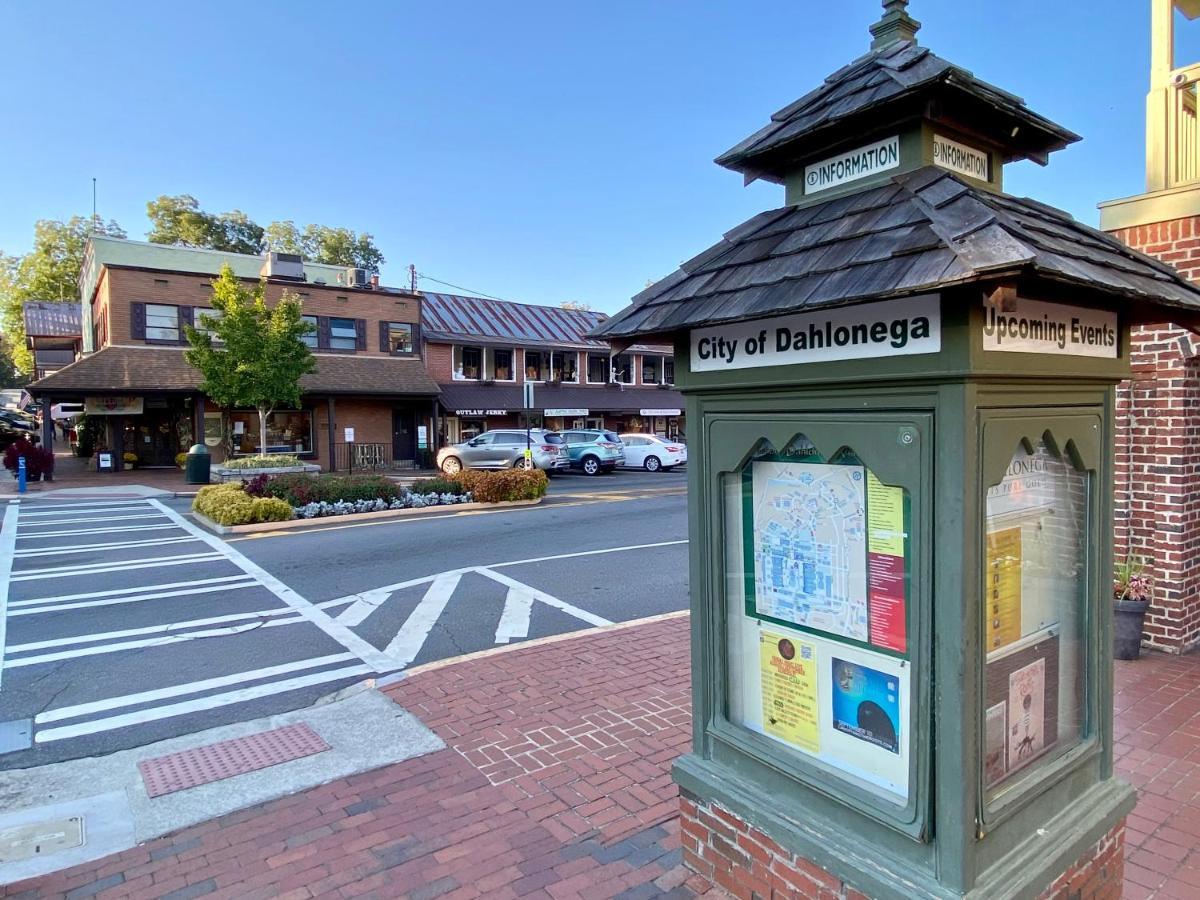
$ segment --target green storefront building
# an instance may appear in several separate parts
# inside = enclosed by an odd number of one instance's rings
[[[685,860],[739,896],[1006,897],[1120,896],[1122,827],[1135,793],[1112,775],[1111,634],[1113,423],[1114,386],[1128,375],[1128,329],[1145,322],[1199,323],[1200,292],[1163,265],[1043,204],[1002,194],[1004,164],[1025,158],[1041,163],[1078,136],[1029,110],[1022,100],[921,48],[903,0],[887,0],[869,50],[717,160],[729,169],[784,185],[787,203],[738,226],[593,332],[615,342],[671,337],[690,427],[690,510],[694,747],[674,769],[682,791]]]

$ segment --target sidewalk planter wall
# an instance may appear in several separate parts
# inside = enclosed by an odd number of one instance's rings
[[[258,475],[272,476],[281,474],[298,473],[318,474],[321,470],[320,466],[315,464],[301,464],[296,466],[286,467],[258,468],[230,468],[224,465],[212,465],[210,472],[212,483],[237,482]]]
[[[1113,621],[1114,637],[1114,657],[1123,660],[1135,660],[1139,658],[1142,640],[1144,619],[1148,605],[1145,601],[1123,600],[1115,600],[1114,605],[1114,617]]]

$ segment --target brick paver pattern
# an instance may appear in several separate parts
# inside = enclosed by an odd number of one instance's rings
[[[674,898],[724,894],[682,866],[677,791],[670,779],[670,762],[690,745],[688,624],[685,616],[482,657],[418,673],[387,689],[393,700],[418,716],[448,743],[440,752],[348,778],[195,826],[105,859],[0,889],[4,897],[205,897],[254,898],[361,897],[460,898]],[[1117,750],[1119,771],[1137,785],[1142,799],[1129,821],[1126,898],[1192,898],[1200,895],[1200,657],[1152,654],[1135,663],[1117,663]]]

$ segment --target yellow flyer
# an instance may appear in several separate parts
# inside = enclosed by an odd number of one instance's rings
[[[993,651],[1021,638],[1021,588],[1022,544],[1021,528],[1019,526],[987,534],[987,581],[985,587],[985,610],[987,625],[987,651]]]
[[[764,733],[811,753],[819,753],[818,720],[816,690],[816,657],[813,645],[764,630],[759,634]]]
[[[902,488],[884,485],[872,472],[868,471],[866,493],[869,519],[868,526],[868,552],[876,554],[882,554],[901,558],[905,557],[904,536],[903,505],[904,492]]]

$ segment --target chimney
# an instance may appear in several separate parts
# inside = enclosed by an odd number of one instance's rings
[[[378,289],[380,285],[380,276],[376,273],[371,275],[370,282],[373,289]]]

